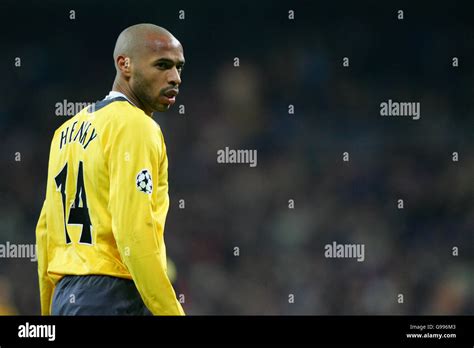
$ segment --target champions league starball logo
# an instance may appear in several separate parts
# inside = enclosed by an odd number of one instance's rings
[[[152,182],[152,178],[150,173],[147,169],[143,169],[137,174],[136,181],[136,185],[139,191],[149,194],[151,194],[153,189]]]

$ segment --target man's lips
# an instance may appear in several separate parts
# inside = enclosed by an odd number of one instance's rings
[[[175,103],[175,99],[179,92],[177,89],[171,89],[163,93],[162,97],[166,104],[170,104],[171,105]]]
[[[165,104],[167,104],[171,105],[175,103],[175,99],[178,94],[179,94],[179,91],[180,90],[172,88],[174,89],[170,89],[163,93],[161,97]]]
[[[171,89],[167,91],[163,94],[168,98],[173,98],[175,97],[179,94],[179,90],[177,89]]]

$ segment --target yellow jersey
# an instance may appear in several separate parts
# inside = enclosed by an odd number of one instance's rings
[[[65,275],[106,275],[133,280],[145,304],[154,315],[185,315],[167,275],[167,262],[164,238],[165,221],[169,206],[168,185],[168,163],[164,139],[159,125],[150,117],[123,97],[119,96],[114,98],[107,98],[83,110],[55,130],[50,149],[46,195],[36,230],[38,257],[38,267],[42,315],[49,315],[55,284]]]

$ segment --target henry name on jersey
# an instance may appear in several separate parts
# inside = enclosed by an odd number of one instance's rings
[[[63,145],[66,145],[72,142],[78,141],[82,145],[85,150],[90,142],[97,137],[97,132],[93,126],[89,138],[88,136],[89,128],[91,128],[91,122],[84,120],[76,131],[76,126],[79,121],[75,121],[72,125],[61,132],[59,148],[62,149]]]

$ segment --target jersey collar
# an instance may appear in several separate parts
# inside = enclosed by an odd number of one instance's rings
[[[125,98],[128,102],[136,107],[136,105],[130,101],[130,100],[127,96],[120,92],[116,91],[110,91],[108,95],[105,98],[106,100],[115,98],[120,97],[121,97]]]

